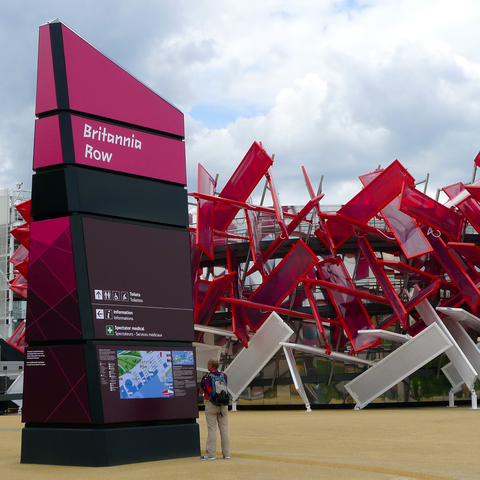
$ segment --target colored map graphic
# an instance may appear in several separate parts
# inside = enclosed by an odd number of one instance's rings
[[[118,350],[117,355],[119,381],[120,399],[165,398],[174,396],[171,353],[170,351],[134,351]]]
[[[173,364],[176,365],[194,365],[194,362],[193,351],[189,350],[185,351],[172,351],[173,360]]]

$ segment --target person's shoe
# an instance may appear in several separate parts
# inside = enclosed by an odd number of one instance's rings
[[[230,456],[223,456],[224,459],[230,459]]]
[[[211,456],[204,454],[206,455],[203,455],[199,458],[202,460],[215,460],[215,457],[211,457]]]

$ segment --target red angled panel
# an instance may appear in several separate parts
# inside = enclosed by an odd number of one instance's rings
[[[302,278],[299,280],[306,284],[314,284],[326,289],[348,294],[356,298],[368,300],[379,303],[390,304],[387,298],[372,294],[369,293],[363,290],[356,289],[355,286],[349,287],[342,285],[338,283],[334,283],[322,280],[314,279]]]
[[[319,201],[323,198],[324,194],[318,196],[311,199],[302,209],[290,222],[287,227],[287,236],[281,235],[277,236],[268,248],[263,255],[263,263],[267,262],[271,257],[281,246],[294,232],[295,230],[301,223],[311,211],[314,208],[318,208]],[[255,271],[259,267],[253,267],[248,271],[247,275],[249,275]],[[262,227],[264,226],[265,216],[262,216]]]
[[[452,249],[462,256],[468,261],[480,268],[480,248],[476,244],[468,243],[464,243],[448,242],[448,248]]]
[[[437,259],[443,268],[465,299],[472,310],[472,312],[476,312],[480,304],[480,292],[475,283],[467,274],[464,269],[456,258],[448,249],[446,245],[441,238],[433,235],[429,235],[429,240],[434,250],[434,254]]]
[[[22,275],[28,280],[28,272],[29,252],[22,244],[14,253],[9,260],[15,267],[19,272]]]
[[[195,324],[207,325],[210,323],[212,315],[214,314],[222,296],[230,284],[236,273],[230,273],[220,277],[218,277],[212,281],[208,290],[201,304],[197,306],[195,313]]]
[[[314,198],[316,195],[314,191],[313,187],[307,174],[306,170],[304,166],[301,167],[304,177],[305,183],[305,184],[307,188],[310,198]]]
[[[441,188],[446,193],[450,200],[451,199],[452,199],[458,195],[463,191],[465,190],[465,186],[462,182],[458,182],[460,183],[453,184],[449,186]]]
[[[294,218],[290,222],[287,227],[287,236],[278,236],[272,244],[268,248],[263,256],[263,261],[266,262],[278,249],[282,245],[301,223],[306,217],[312,209],[317,207],[324,194],[322,194],[310,200]]]
[[[457,213],[417,190],[407,185],[406,184],[401,196],[400,206],[400,210],[420,221],[420,222],[440,231],[449,237],[459,241],[462,232],[463,224],[463,218]]]
[[[409,301],[405,305],[405,310],[410,311],[423,300],[431,295],[435,294],[439,288],[440,284],[440,281],[435,281],[427,287],[422,290],[415,296]],[[386,329],[391,325],[398,320],[397,316],[393,313],[377,326],[377,328],[382,329]]]
[[[373,180],[345,205],[336,213],[353,219],[361,223],[367,222],[401,193],[402,188],[404,184],[414,184],[414,179],[402,165],[396,160]],[[334,222],[327,221],[327,225],[334,243],[337,248],[347,240],[353,233],[351,227]]]
[[[474,161],[474,162],[477,167],[480,166],[480,151],[475,158]]]
[[[192,288],[193,294],[194,303],[196,306],[197,300],[197,293],[199,277],[200,260],[201,256],[201,252],[199,248],[196,244],[196,234],[194,231],[190,231],[190,247],[191,269]]]
[[[232,324],[234,333],[246,348],[248,348],[248,335],[246,323],[244,306],[236,303],[231,303],[232,315]],[[227,259],[229,272],[237,274],[233,279],[231,285],[231,293],[233,298],[238,300],[242,299],[242,285],[240,279],[241,270],[239,261],[231,248],[227,245]]]
[[[31,223],[33,220],[31,216],[31,200],[28,200],[16,205],[15,206],[15,207],[22,217],[27,223]]]
[[[248,300],[255,303],[273,306],[278,306],[291,292],[299,282],[300,277],[304,276],[318,263],[318,258],[302,240],[299,240],[265,280],[249,298]],[[262,325],[270,314],[259,309],[249,308],[246,311],[248,325],[255,331]]]
[[[381,287],[383,292],[388,299],[404,330],[406,330],[408,326],[408,314],[403,304],[399,298],[384,271],[377,262],[377,259],[370,245],[366,239],[362,237],[358,237],[358,245],[370,267],[378,282]]]
[[[264,269],[264,263],[261,248],[261,233],[259,227],[258,214],[251,210],[245,210],[248,228],[251,249],[252,253],[252,257],[254,262],[255,267],[259,270],[263,277],[265,277],[266,273]]]
[[[381,343],[381,340],[373,337],[369,335],[359,334],[357,330],[371,329],[375,328],[362,302],[354,295],[334,290],[328,289],[328,294],[335,308],[346,333],[350,341],[354,352],[358,352],[364,350]],[[317,268],[322,280],[355,290],[355,286],[343,262],[337,257],[325,261],[320,263]]]
[[[324,220],[320,215],[320,206],[317,204],[316,208],[318,215],[319,213],[318,222],[319,228],[314,232],[317,237],[330,251],[335,256],[336,252],[335,246],[326,227]],[[312,186],[310,180],[304,167],[302,165],[302,170],[304,177],[306,186],[312,201],[316,196]],[[319,197],[323,197],[323,193],[322,195]]]
[[[478,185],[472,185],[470,186],[465,186],[466,190],[478,201],[480,201],[480,186]]]
[[[37,76],[36,103],[35,114],[37,115],[42,112],[57,110],[57,103],[53,64],[49,25],[47,24],[39,28],[39,38],[38,57]]]
[[[14,237],[16,239],[27,249],[29,249],[30,239],[30,226],[27,222],[11,230],[10,232]]]
[[[197,199],[197,233],[196,244],[212,261],[214,258],[213,225],[214,206],[212,201],[209,200]],[[212,196],[214,195],[216,185],[214,180],[202,166],[198,163],[198,189],[199,193],[206,194]]]
[[[317,237],[329,250],[332,255],[336,255],[336,248],[332,238],[323,218],[319,215],[318,220],[319,227],[314,233]]]
[[[320,316],[314,296],[309,285],[307,283],[305,286],[308,298],[318,329],[324,342],[325,348],[328,354],[332,352],[326,336],[325,331],[323,324],[322,318]]]
[[[25,319],[17,328],[13,334],[8,340],[7,343],[10,345],[23,353],[27,345],[25,341]]]
[[[400,198],[397,197],[381,210],[384,219],[397,240],[405,256],[409,259],[431,252],[432,248],[425,237],[423,233],[410,216],[404,213],[399,210]],[[363,185],[367,185],[381,172],[376,172],[359,177]]]
[[[463,192],[467,188],[471,195],[466,198],[456,206],[467,219],[476,231],[480,233],[480,206],[474,197],[478,187],[472,187],[474,186],[466,187],[462,182],[443,188],[443,191],[452,199]]]
[[[355,274],[354,278],[357,280],[368,278],[370,273],[368,264],[364,257],[358,255],[356,261],[356,267]]]
[[[10,289],[24,298],[27,299],[28,287],[28,282],[25,277],[22,276],[24,275],[19,275],[14,278],[14,279],[10,281]]]
[[[260,144],[255,141],[221,192],[219,196],[223,198],[241,202],[245,202],[274,161],[263,149]],[[225,231],[236,215],[240,207],[218,203],[215,206],[214,212],[215,216],[214,225],[215,230]]]
[[[288,231],[284,220],[282,207],[273,174],[273,170],[270,166],[266,174],[270,188],[271,193],[275,211],[276,213],[277,221],[284,236],[288,236]]]
[[[420,270],[412,266],[406,264],[399,261],[391,260],[380,260],[379,258],[378,263],[385,266],[409,276],[417,280],[422,282],[429,283],[439,280],[442,284],[442,288],[447,289],[454,288],[451,284],[444,279],[443,276],[439,278],[431,274],[426,271]]]

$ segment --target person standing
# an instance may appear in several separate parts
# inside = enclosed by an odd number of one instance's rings
[[[216,460],[217,430],[217,423],[220,431],[222,453],[224,459],[230,459],[230,445],[228,429],[228,405],[215,405],[210,399],[212,391],[212,385],[213,377],[222,375],[218,370],[219,364],[218,358],[212,357],[207,364],[208,373],[202,378],[200,392],[205,398],[205,414],[207,426],[207,431],[206,454],[201,456],[202,460]],[[223,374],[224,379],[226,384],[228,381],[227,376]]]

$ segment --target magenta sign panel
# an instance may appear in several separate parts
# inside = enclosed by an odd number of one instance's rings
[[[31,227],[29,271],[26,338],[27,342],[47,341],[66,339],[78,339],[82,338],[72,240],[69,217],[32,222]]]
[[[186,177],[185,145],[183,141],[149,133],[142,131],[95,120],[72,115],[61,118],[58,116],[46,117],[36,121],[34,151],[34,169],[64,163],[64,154],[61,148],[62,141],[60,131],[60,121],[71,119],[71,128],[74,148],[74,162],[78,164],[178,183],[186,185]]]
[[[70,110],[159,131],[180,137],[184,137],[184,123],[183,114],[177,109],[128,73],[119,66],[66,26],[61,23],[61,39],[57,39],[63,43],[63,57],[61,62],[64,66],[66,77],[64,86],[61,85],[62,80],[55,68],[55,60],[52,56],[51,24],[40,27],[39,58],[39,67],[38,72],[36,114],[40,115],[54,110],[66,108]],[[58,51],[58,43],[56,49],[53,55]],[[64,97],[59,101],[59,95]]]

